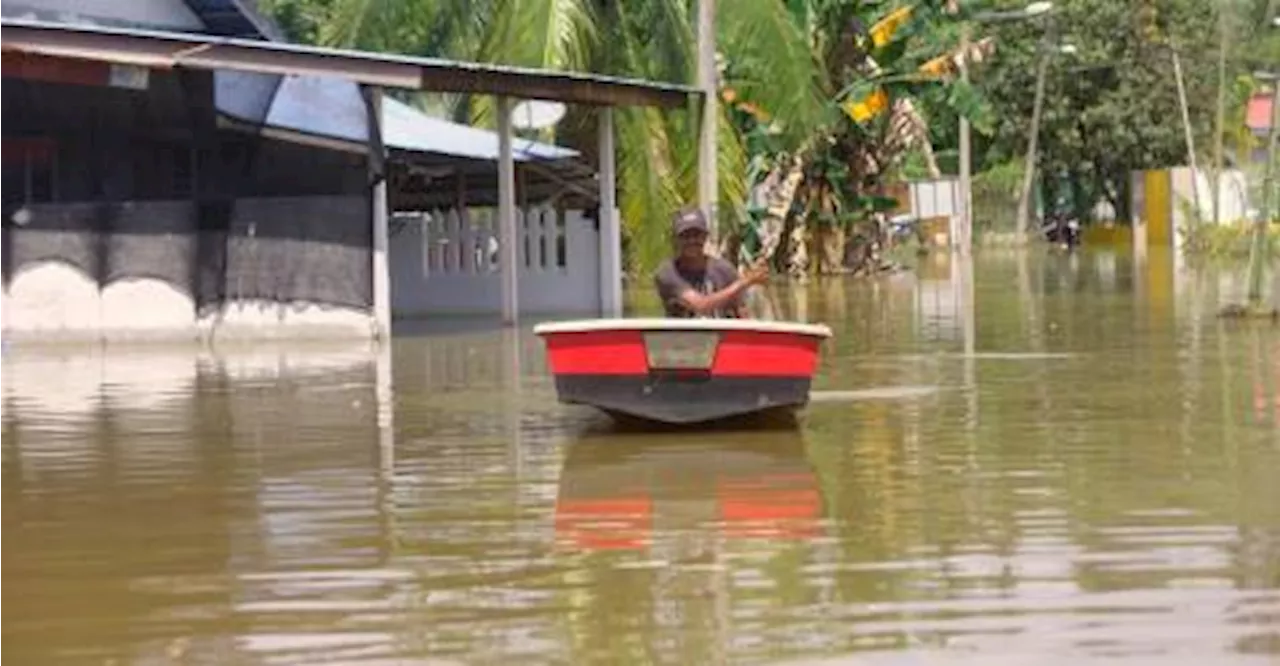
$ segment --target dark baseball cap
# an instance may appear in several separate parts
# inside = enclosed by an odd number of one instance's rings
[[[696,230],[706,233],[708,232],[708,226],[706,218],[702,211],[695,207],[688,207],[676,212],[673,218],[673,233],[677,236],[687,231]]]

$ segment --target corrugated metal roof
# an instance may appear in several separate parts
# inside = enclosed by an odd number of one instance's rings
[[[349,81],[317,77],[288,77],[279,83],[265,121],[270,126],[361,143],[366,141],[364,106],[357,86]],[[490,131],[431,117],[391,97],[383,96],[383,141],[388,148],[488,161],[496,160],[498,155],[498,135]],[[208,31],[219,35],[287,41],[276,25],[242,0],[182,0],[204,22]],[[236,72],[217,72],[219,110],[229,113],[237,106],[259,97],[280,77]],[[514,158],[518,161],[577,157],[578,151],[538,142],[517,140],[513,148]],[[253,110],[241,108],[237,115],[246,121],[253,117]]]
[[[600,75],[325,48],[284,43],[113,27],[72,25],[0,18],[0,39],[5,47],[57,56],[103,60],[153,67],[183,66],[215,70],[230,69],[267,73],[329,75],[368,84],[422,90],[511,96],[516,98],[554,100],[567,103],[601,105],[682,106],[702,94],[695,87]]]
[[[498,158],[498,133],[427,116],[410,106],[392,98],[383,96],[384,143],[389,147],[404,150],[428,152],[495,162]],[[528,161],[563,159],[579,156],[578,152],[564,147],[518,138],[513,140],[512,151],[516,161]]]
[[[221,113],[241,122],[364,145],[367,135],[365,108],[357,84],[349,80],[331,77],[295,76],[226,70],[214,71],[216,106]],[[391,149],[429,153],[451,157],[488,161],[497,160],[498,138],[494,132],[428,116],[394,99],[384,96],[384,143]],[[256,21],[241,12],[238,0],[185,0],[186,6],[208,23],[213,13],[226,12],[224,23],[211,23],[207,29],[221,33],[231,32],[257,37],[271,37],[272,28],[264,18]],[[512,147],[516,161],[549,160],[576,157],[578,152],[563,147],[517,139]],[[175,0],[175,10],[184,4]]]
[[[315,136],[361,144],[367,141],[366,110],[357,85],[350,81],[327,77],[270,75],[236,72],[217,72],[215,76],[215,101],[220,112],[241,121]],[[422,152],[469,159],[492,161],[498,159],[498,136],[494,132],[428,116],[408,105],[383,95],[383,143],[390,149]],[[513,158],[518,161],[550,160],[576,157],[578,153],[567,148],[520,139],[513,141]]]

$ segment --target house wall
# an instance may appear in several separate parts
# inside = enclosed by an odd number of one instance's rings
[[[1191,224],[1187,211],[1192,210],[1198,211],[1200,219],[1208,223],[1227,224],[1236,223],[1245,219],[1248,206],[1248,179],[1242,170],[1235,169],[1224,170],[1218,184],[1219,208],[1217,221],[1213,217],[1213,196],[1214,184],[1211,170],[1200,168],[1193,181],[1193,170],[1189,167],[1177,167],[1169,170],[1173,187],[1175,227]]]
[[[203,206],[187,200],[114,203],[33,204],[24,208],[29,218],[22,227],[4,229],[4,328],[6,335],[45,338],[99,338],[322,335],[370,335],[371,271],[368,226],[324,224],[326,220],[368,219],[367,200],[357,196],[238,199],[228,207]]]
[[[1219,181],[1219,208],[1217,221],[1213,216],[1213,180],[1207,171],[1201,169],[1195,178],[1189,166],[1133,172],[1132,186],[1134,227],[1132,238],[1136,251],[1144,252],[1148,249],[1173,249],[1181,251],[1185,240],[1185,229],[1194,222],[1192,215],[1197,213],[1200,220],[1207,224],[1235,224],[1245,219],[1248,206],[1248,190],[1246,175],[1241,170],[1225,170]]]
[[[6,337],[115,339],[125,337],[372,335],[372,229],[365,157],[360,154],[295,144],[219,128],[212,104],[212,77],[207,74],[150,72],[145,90],[11,77],[6,69],[4,114],[3,327]]]
[[[1192,170],[1188,167],[1135,171],[1130,174],[1130,224],[1092,226],[1085,228],[1084,239],[1085,244],[1124,248],[1131,247],[1136,258],[1145,259],[1148,251],[1182,250],[1186,237],[1185,230],[1192,222],[1190,213],[1197,210],[1203,223],[1213,224],[1213,179],[1210,171],[1201,169],[1193,184]],[[1248,187],[1246,175],[1241,170],[1225,169],[1219,181],[1219,206],[1217,224],[1236,224],[1245,219],[1248,208]]]

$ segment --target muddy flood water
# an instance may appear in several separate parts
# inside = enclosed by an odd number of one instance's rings
[[[832,326],[812,402],[794,432],[619,433],[591,409],[558,406],[532,326],[505,332],[461,322],[408,325],[387,350],[351,343],[76,351],[6,347],[3,368],[3,641],[13,664],[835,664],[1280,664],[1280,325],[1219,321],[1214,306],[1239,294],[1239,277],[1209,270],[1173,277],[1167,258],[1142,264],[1106,253],[1072,256],[984,256],[971,268],[936,257],[915,272],[877,280],[829,280],[772,294],[779,315]]]

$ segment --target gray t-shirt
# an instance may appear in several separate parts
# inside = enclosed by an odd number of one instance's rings
[[[659,296],[663,303],[667,318],[692,318],[697,316],[682,304],[678,296],[688,287],[707,296],[729,286],[738,279],[739,275],[734,266],[723,258],[709,257],[704,271],[692,271],[680,268],[674,259],[668,259],[659,266],[654,277],[655,285]],[[742,302],[742,295],[733,302],[708,316],[715,318],[736,318]]]

